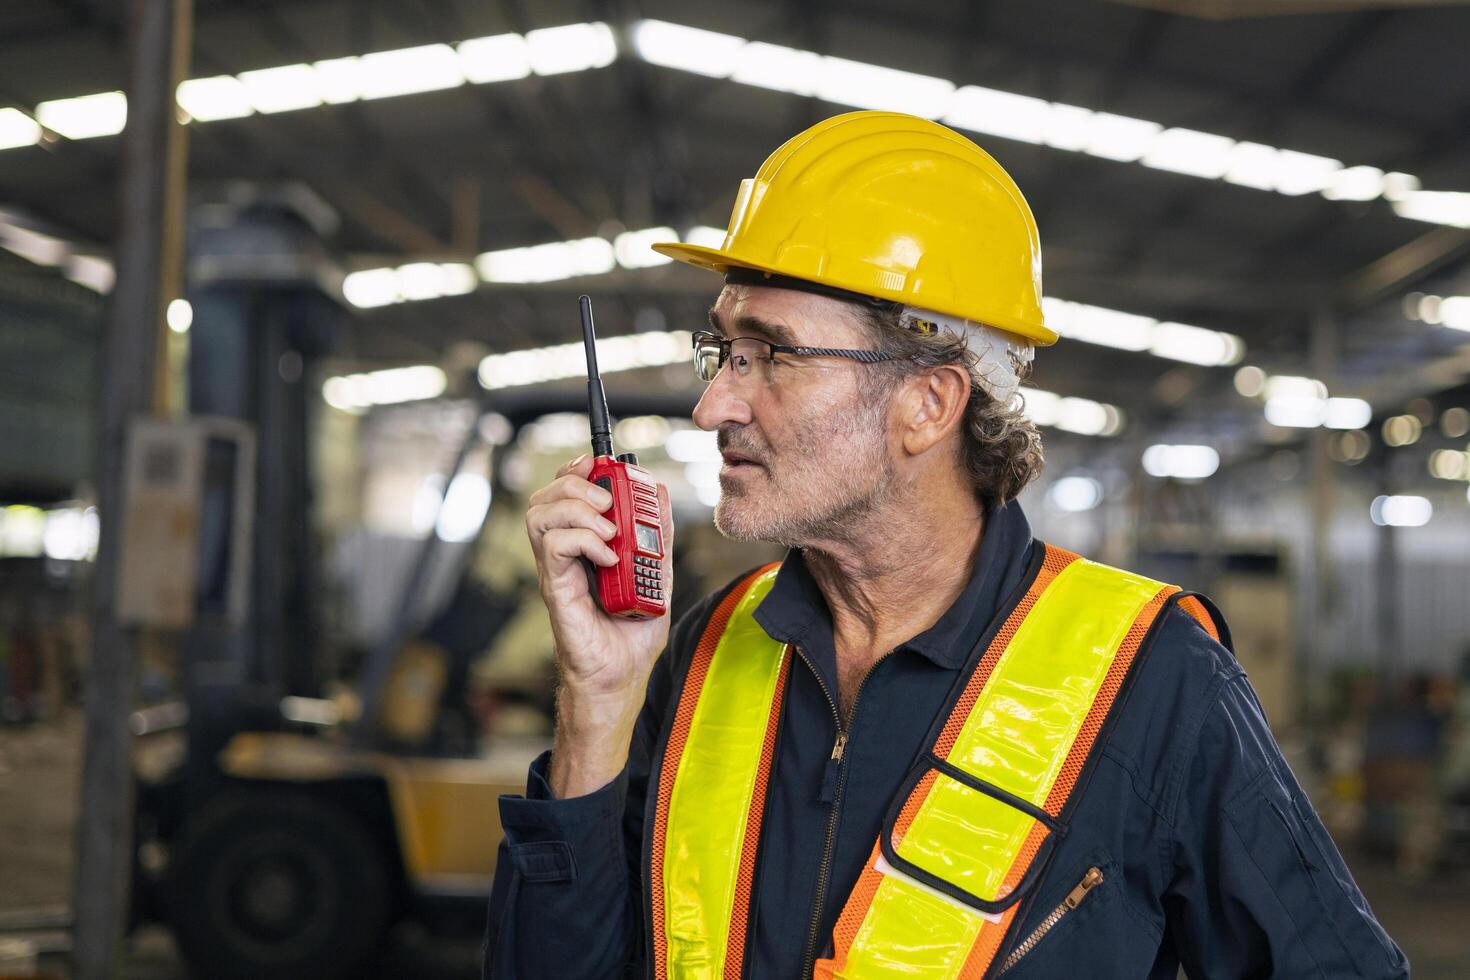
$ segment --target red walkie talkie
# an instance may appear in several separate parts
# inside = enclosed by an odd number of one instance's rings
[[[600,607],[610,615],[636,620],[663,616],[669,608],[661,574],[664,557],[661,514],[656,482],[652,475],[637,465],[636,453],[614,454],[606,400],[596,360],[595,335],[589,295],[581,295],[579,303],[587,362],[588,386],[588,408],[594,463],[588,479],[610,493],[614,502],[604,515],[618,527],[615,535],[607,544],[621,559],[615,566],[589,568],[589,580]]]

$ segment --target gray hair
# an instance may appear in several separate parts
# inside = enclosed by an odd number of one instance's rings
[[[907,328],[903,308],[895,304],[885,307],[851,304],[858,320],[870,335],[874,348],[896,359],[873,365],[883,379],[883,395],[890,394],[901,380],[929,368],[964,364],[970,377],[970,395],[965,411],[962,460],[977,498],[988,504],[1004,504],[1014,499],[1044,468],[1044,456],[1040,432],[1035,424],[1021,412],[1021,396],[1005,404],[991,396],[983,383],[978,355],[968,346],[966,337],[944,329],[925,333]],[[1023,380],[1029,373],[1029,363],[1019,371]]]

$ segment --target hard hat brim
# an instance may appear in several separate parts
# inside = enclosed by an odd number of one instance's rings
[[[732,268],[744,268],[777,275],[789,275],[788,271],[763,263],[750,261],[717,248],[677,242],[662,242],[651,245],[653,250],[679,262],[722,275]],[[1059,334],[1043,325],[997,317],[988,317],[985,322],[991,326],[1023,337],[1038,346],[1050,346],[1058,340]],[[908,299],[898,292],[890,295],[875,293],[880,298],[907,303]],[[846,283],[818,280],[821,284],[851,291],[853,286]],[[955,316],[963,316],[961,312],[940,310]]]

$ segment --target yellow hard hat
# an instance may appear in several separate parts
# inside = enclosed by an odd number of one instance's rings
[[[858,111],[832,117],[791,138],[766,159],[754,178],[742,180],[723,244],[719,249],[679,243],[655,243],[654,250],[688,264],[722,273],[738,268],[785,276],[987,324],[1045,346],[1056,342],[1057,334],[1045,326],[1041,306],[1041,254],[1036,222],[1017,185],[997,162],[966,137],[934,121],[896,112]]]

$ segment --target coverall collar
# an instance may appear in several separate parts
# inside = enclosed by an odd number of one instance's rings
[[[1032,538],[1030,526],[1017,501],[986,509],[986,527],[968,583],[953,605],[928,629],[898,647],[915,652],[942,668],[961,669],[976,639],[1020,579],[1031,553]],[[772,589],[754,613],[756,620],[773,639],[802,646],[826,681],[835,682],[836,658],[830,610],[799,549],[791,549],[783,561]]]

